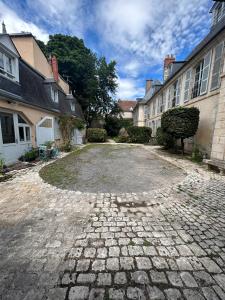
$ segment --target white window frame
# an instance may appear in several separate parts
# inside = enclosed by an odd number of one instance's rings
[[[204,57],[204,61],[203,66],[201,79],[200,94],[201,95],[206,94],[208,90],[208,84],[210,71],[211,61],[211,51],[209,51]],[[205,89],[204,91],[203,89],[203,82],[206,82]],[[206,77],[204,79],[204,77],[206,73]],[[208,59],[208,63],[207,61]]]
[[[29,124],[25,123],[19,123],[19,114],[17,115],[18,121],[17,120],[18,124],[17,122],[18,132],[18,139],[20,144],[31,142],[31,126],[30,128]],[[25,141],[21,141],[20,138],[19,127],[23,128],[24,140]],[[30,139],[27,139],[26,134],[26,128],[30,129],[29,130],[29,133]],[[20,118],[24,119],[23,117]],[[26,120],[23,121],[27,122]]]
[[[58,103],[59,102],[59,98],[58,91],[57,89],[53,88],[53,86],[51,86],[51,98],[54,103]]]
[[[74,102],[72,101],[70,101],[70,107],[72,112],[75,112],[76,108],[76,106]]]
[[[15,81],[16,80],[18,76],[16,76],[16,68],[17,70],[15,63],[16,65],[16,58],[11,55],[5,52],[4,50],[0,49],[0,53],[3,57],[3,67],[0,67],[0,75],[8,78]],[[10,73],[7,69],[7,60],[10,60],[11,62],[11,71]]]
[[[186,71],[185,76],[184,92],[184,103],[189,101],[190,99],[190,93],[191,85],[192,69],[190,68]]]
[[[214,56],[213,60],[212,71],[210,87],[210,91],[212,91],[218,89],[220,86],[221,81],[220,76],[222,69],[223,65],[224,51],[224,41],[222,41],[222,42],[215,46],[214,49]],[[220,46],[222,46],[221,56],[216,59],[216,48]],[[216,86],[214,87],[212,87],[213,79],[214,76],[218,76],[218,82]],[[215,65],[218,60],[220,61],[219,70],[218,69],[215,73]]]

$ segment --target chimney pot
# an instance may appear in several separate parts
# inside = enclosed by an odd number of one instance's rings
[[[146,81],[146,85],[145,94],[147,94],[147,93],[150,89],[152,85],[152,81],[154,80],[148,79]]]
[[[59,78],[58,68],[58,64],[57,59],[55,55],[54,54],[51,58],[51,62],[53,74],[53,76],[56,82],[58,82]]]
[[[2,32],[3,34],[7,34],[6,26],[3,20],[2,25]]]

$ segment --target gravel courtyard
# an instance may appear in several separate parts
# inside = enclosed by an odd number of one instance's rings
[[[200,172],[196,166],[188,162],[182,170],[156,156],[149,147],[116,145],[107,145],[108,150],[102,153],[102,145],[81,152],[69,160],[75,163],[70,166],[74,171],[77,165],[82,167],[77,182],[72,175],[68,177],[68,182],[61,181],[60,177],[53,177],[51,171],[47,176],[49,181],[53,181],[54,186],[43,181],[39,175],[40,166],[25,171],[11,180],[0,184],[0,299],[20,300],[34,300],[117,299],[165,299],[210,300],[225,299],[225,186],[223,178],[210,176],[205,172]],[[115,182],[97,183],[98,188],[94,190],[93,178],[105,175],[109,179],[117,175],[119,180],[123,180],[122,184]],[[59,160],[52,171],[60,170],[64,174],[65,163]],[[88,176],[89,167],[91,184],[87,187],[82,185],[82,179]],[[182,167],[182,163],[172,158],[171,161]],[[105,164],[99,164],[101,155]],[[188,174],[184,175],[184,168]]]

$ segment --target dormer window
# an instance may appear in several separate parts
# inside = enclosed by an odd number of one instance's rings
[[[70,105],[72,113],[73,112],[75,112],[75,103],[72,101],[70,101]]]
[[[6,76],[11,79],[15,79],[15,59],[7,54],[3,52],[2,53],[0,49],[0,74]]]
[[[225,3],[223,2],[217,2],[214,6],[212,10],[213,12],[213,25],[217,24],[222,18],[225,14]]]
[[[51,98],[53,102],[58,103],[59,101],[58,94],[58,90],[54,88],[51,86]]]

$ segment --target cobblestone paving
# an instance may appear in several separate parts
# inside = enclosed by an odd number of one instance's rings
[[[37,173],[36,169],[14,180],[0,185],[1,190],[0,213],[1,220],[0,235],[0,291],[3,299],[50,299],[54,300],[97,299],[172,299],[202,300],[225,299],[225,186],[223,180],[208,180],[195,173],[190,174],[179,184],[155,191],[139,193],[107,194],[108,193],[92,194],[63,191],[43,183]]]

